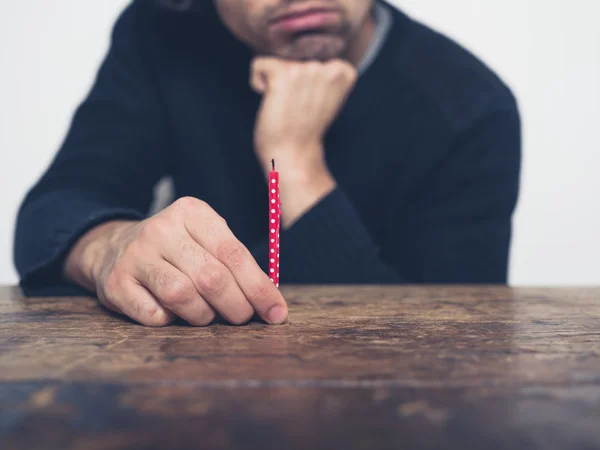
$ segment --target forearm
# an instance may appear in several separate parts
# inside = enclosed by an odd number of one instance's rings
[[[19,212],[16,228],[14,250],[14,260],[24,288],[44,288],[68,283],[63,277],[63,270],[66,259],[74,245],[87,233],[99,225],[116,220],[142,220],[144,216],[141,211],[99,200],[94,194],[72,189],[55,191],[36,190],[29,195]]]
[[[320,139],[302,148],[282,144],[276,149],[261,152],[264,156],[279,150],[283,164],[279,164],[280,170],[280,188],[282,219],[281,246],[281,282],[362,283],[398,283],[403,279],[381,259],[378,248],[351,202],[339,188],[324,159],[325,152]],[[262,268],[266,269],[269,258],[266,241],[253,252]],[[267,158],[263,158],[263,167],[267,175],[269,166]]]

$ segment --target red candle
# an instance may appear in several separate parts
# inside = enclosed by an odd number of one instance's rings
[[[279,173],[275,171],[275,163],[272,159],[272,170],[269,174],[269,260],[269,277],[274,284],[279,288],[279,250],[280,244],[279,240],[280,228],[280,219],[281,215],[280,210],[279,185]]]

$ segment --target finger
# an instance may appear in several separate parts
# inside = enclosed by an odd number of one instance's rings
[[[254,91],[259,94],[263,94],[266,90],[267,84],[266,78],[263,73],[255,72],[251,72],[250,83],[251,86]]]
[[[158,300],[143,286],[136,280],[130,277],[121,277],[113,275],[107,282],[107,287],[104,292],[99,292],[100,301],[111,310],[123,314],[140,323],[146,326],[157,327],[163,327],[168,325],[173,322],[176,318],[174,314],[162,306]]]
[[[212,322],[215,316],[215,312],[196,289],[190,278],[168,262],[162,258],[150,264],[145,263],[136,268],[136,278],[151,291],[154,296],[158,299],[162,306],[180,317],[193,326],[206,326]]]
[[[203,248],[187,233],[183,235],[177,235],[173,233],[169,236],[165,236],[165,241],[161,249],[162,256],[177,269],[188,276],[195,288],[211,307],[218,312],[224,319],[233,324],[240,325],[249,321],[254,314],[254,310],[239,286],[231,272],[220,262],[205,249]]]
[[[261,269],[246,247],[235,237],[223,219],[204,202],[189,212],[186,218],[186,227],[192,238],[228,269],[234,277],[246,298],[262,319],[271,324],[281,324],[286,320],[288,312],[287,306],[280,292],[269,278]]]
[[[354,66],[347,62],[342,60],[334,60],[327,63],[327,75],[331,81],[343,87],[342,91],[338,91],[342,94],[342,99],[346,97],[350,92],[351,88],[355,85],[358,77],[356,69]]]
[[[335,71],[340,73],[344,75],[344,77],[351,81],[355,79],[357,72],[356,67],[347,61],[340,59],[334,59],[323,64],[326,66],[324,67],[331,68]]]
[[[100,296],[98,296],[100,303],[107,309],[115,313],[124,315],[124,312],[115,304],[112,301],[105,298],[100,298]]]
[[[269,89],[271,82],[276,74],[283,69],[282,68],[286,63],[278,59],[272,58],[259,57],[253,60],[251,68],[251,87],[257,92],[261,94],[265,93]]]

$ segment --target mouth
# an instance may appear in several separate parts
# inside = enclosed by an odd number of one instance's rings
[[[336,25],[340,19],[340,13],[337,9],[322,7],[306,7],[302,9],[296,8],[295,10],[289,9],[285,12],[277,16],[269,22],[270,28],[274,31],[290,34],[300,33],[323,29]]]

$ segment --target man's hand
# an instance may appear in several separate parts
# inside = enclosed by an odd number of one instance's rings
[[[100,301],[110,310],[124,314],[147,326],[166,326],[178,316],[195,326],[205,326],[211,323],[217,312],[230,323],[239,325],[248,322],[255,312],[269,324],[282,324],[287,316],[287,306],[280,292],[260,268],[248,250],[236,239],[224,220],[207,203],[191,198],[182,198],[160,213],[142,222],[111,222],[97,227],[86,234],[75,246],[68,257],[65,267],[66,277],[97,292]]]
[[[255,127],[255,149],[265,173],[269,170],[271,159],[275,159],[279,168],[286,175],[281,178],[282,213],[285,228],[289,226],[335,187],[335,182],[326,165],[323,144],[323,137],[339,112],[355,83],[357,76],[355,68],[350,64],[341,60],[326,62],[297,62],[268,58],[256,58],[253,62],[250,81],[253,89],[264,96]]]

